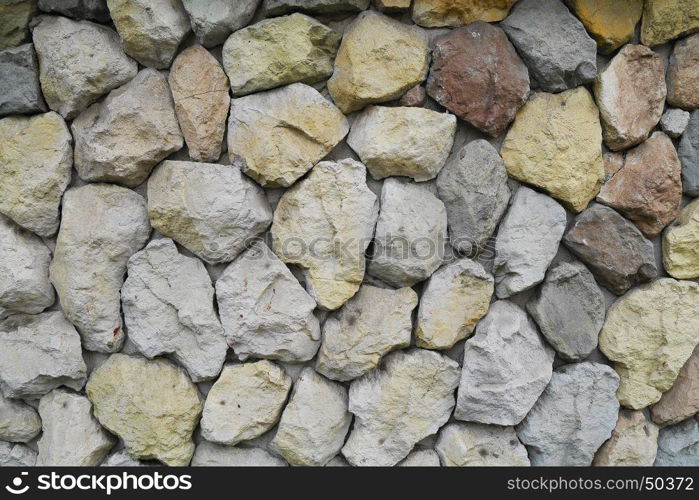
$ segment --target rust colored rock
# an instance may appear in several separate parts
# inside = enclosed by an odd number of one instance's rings
[[[514,118],[517,111],[525,102],[529,93],[529,77],[527,68],[518,55],[503,30],[482,21],[478,21],[462,28],[457,29],[439,40],[433,52],[433,62],[427,84],[427,93],[440,104],[464,120],[492,136],[500,134]]]
[[[668,68],[667,85],[667,100],[670,105],[689,110],[699,108],[699,34],[695,34],[679,41],[675,44]]]
[[[679,213],[682,194],[681,165],[674,146],[670,138],[662,132],[656,132],[648,139],[627,153],[623,167],[601,188],[597,201],[616,209],[636,224],[646,237],[653,238],[675,219]]]
[[[420,107],[424,106],[427,97],[425,88],[421,85],[417,85],[406,92],[401,98],[399,102],[399,106],[414,107]]]
[[[697,346],[690,357],[680,371],[678,376],[671,389],[664,393],[658,403],[651,407],[651,416],[653,421],[661,425],[669,425],[678,423],[699,412],[699,346]]]

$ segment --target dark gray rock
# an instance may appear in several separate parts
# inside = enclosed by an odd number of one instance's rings
[[[692,112],[689,123],[683,135],[678,148],[678,153],[682,166],[682,178],[683,190],[686,195],[694,197],[699,197],[699,109]]]
[[[655,466],[691,466],[695,467],[699,466],[699,424],[695,418],[691,418],[678,424],[661,429],[658,438],[658,451],[655,463]]]
[[[110,17],[106,0],[38,0],[38,6],[41,11],[51,13],[58,13],[73,18],[94,20],[103,23],[109,23]]]
[[[47,110],[41,91],[39,80],[39,72],[37,59],[32,44],[25,44],[21,46],[0,51],[0,87],[2,91],[0,95],[0,116],[15,114],[42,112]]]

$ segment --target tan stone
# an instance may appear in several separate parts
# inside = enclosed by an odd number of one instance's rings
[[[577,212],[582,211],[597,194],[604,178],[604,168],[601,149],[602,137],[597,108],[589,92],[583,86],[559,94],[537,93],[519,110],[502,147],[501,153],[509,175],[523,182],[539,187],[571,209]]]
[[[518,0],[414,0],[412,18],[416,24],[426,27],[438,27],[466,25],[478,20],[490,22],[500,21],[507,16],[511,8]]]
[[[669,63],[667,79],[667,100],[670,105],[689,110],[699,108],[699,33],[681,40],[676,43]]]
[[[663,263],[667,273],[678,279],[690,279],[699,278],[699,198],[682,209],[676,223],[667,230],[663,237]]]
[[[699,412],[699,346],[697,346],[687,362],[683,366],[674,384],[668,391],[664,393],[659,401],[651,407],[651,416],[654,422],[660,425],[670,425],[678,423]]]
[[[4,50],[22,44],[29,36],[28,23],[35,14],[37,9],[37,0],[5,0],[0,3],[0,43],[0,50]]]
[[[600,53],[609,54],[632,39],[637,24],[640,20],[643,8],[643,0],[565,0],[566,4],[581,21],[588,32],[596,40]]]
[[[620,409],[619,418],[610,438],[602,446],[596,454],[593,465],[598,466],[642,466],[649,467],[653,465],[657,451],[657,442],[659,430],[658,426],[647,420],[643,412]]]
[[[411,5],[411,0],[374,0],[374,5],[380,10],[388,12],[401,12],[409,10]]]
[[[699,30],[699,3],[695,0],[645,0],[643,17],[641,29],[641,41],[644,45],[653,46],[662,44],[679,37]]]

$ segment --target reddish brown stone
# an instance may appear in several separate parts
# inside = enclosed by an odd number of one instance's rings
[[[433,62],[427,85],[427,93],[440,104],[461,118],[490,135],[496,136],[505,129],[513,119],[517,111],[525,102],[529,92],[529,77],[527,68],[521,60],[502,29],[480,21],[455,30],[438,41],[433,52]]]
[[[657,423],[663,425],[669,425],[677,423],[699,412],[699,345],[694,350],[691,356],[680,371],[676,380],[671,389],[664,393],[659,402],[654,405],[651,409],[652,420]]]
[[[689,110],[699,108],[699,34],[695,34],[677,42],[675,45],[668,69],[667,86],[667,100],[670,105]]]
[[[401,98],[399,102],[399,106],[414,107],[421,107],[425,104],[426,98],[426,91],[424,87],[420,85],[417,85],[406,92]]]
[[[682,195],[681,172],[681,165],[675,149],[670,138],[662,132],[655,132],[649,139],[627,153],[623,167],[601,188],[597,201],[617,209],[636,224],[646,237],[653,238],[678,216]]]
[[[622,153],[617,153],[613,152],[611,153],[605,153],[603,156],[605,175],[605,181],[609,180],[623,167],[624,161],[624,157]]]

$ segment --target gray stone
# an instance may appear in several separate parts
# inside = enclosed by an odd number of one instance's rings
[[[0,441],[0,467],[34,467],[36,462],[37,452],[36,452],[27,446],[22,444],[16,444]]]
[[[689,124],[690,114],[689,112],[681,109],[669,109],[665,111],[660,120],[660,127],[667,135],[673,138],[678,138],[683,134]]]
[[[144,246],[151,232],[146,209],[146,199],[133,191],[118,186],[105,184],[92,184],[68,190],[64,196],[62,222],[50,268],[50,280],[56,289],[62,309],[81,334],[84,349],[102,352],[114,352],[120,350],[124,339],[120,302],[120,293],[129,258]]]
[[[47,108],[43,98],[39,81],[39,69],[36,55],[32,44],[25,44],[21,46],[0,51],[0,85],[3,89],[0,99],[0,116],[14,114],[33,113],[46,111]]]
[[[617,421],[619,405],[615,394],[619,385],[619,377],[613,369],[605,365],[588,362],[583,362],[563,366],[554,371],[551,381],[544,392],[525,419],[516,429],[520,440],[527,446],[532,466],[591,466],[595,452],[611,435]]]
[[[35,409],[24,402],[20,400],[5,398],[0,392],[0,440],[5,441],[26,443],[30,441],[40,433],[42,428],[42,422]]]
[[[504,427],[474,423],[451,423],[441,429],[435,448],[443,465],[456,467],[473,466],[489,467],[496,466],[529,466],[530,464],[526,449],[518,439],[513,427]]]
[[[128,277],[121,290],[124,321],[128,331],[129,339],[139,352],[150,359],[162,355],[169,355],[185,368],[194,382],[208,380],[217,376],[221,371],[228,347],[223,335],[223,329],[214,309],[214,289],[204,264],[198,259],[179,254],[173,241],[169,239],[159,239],[153,241],[143,250],[133,255],[128,261],[127,270]]]
[[[38,398],[63,384],[78,391],[82,388],[88,372],[82,356],[79,334],[60,312],[49,312],[36,315],[15,315],[0,322],[0,388],[7,398]]]
[[[599,333],[604,323],[605,313],[605,298],[590,272],[583,264],[576,262],[563,262],[549,269],[545,280],[534,299],[527,304],[527,309],[538,325],[541,332],[562,358],[571,361],[578,361],[588,357],[597,346]]]
[[[560,0],[521,0],[514,5],[509,16],[499,24],[506,32],[534,78],[543,90],[549,92],[558,92],[590,82],[596,77],[596,58],[597,46],[595,42],[588,34],[583,25],[566,7]]]
[[[686,195],[694,197],[699,197],[699,109],[692,112],[689,123],[683,135],[679,145],[678,152],[682,167],[682,178],[683,190]]]
[[[182,0],[182,4],[189,15],[191,26],[199,42],[206,47],[212,47],[224,43],[230,34],[246,26],[252,19],[261,0]]]
[[[680,466],[695,467],[699,466],[699,424],[695,418],[690,418],[678,424],[661,429],[659,433],[658,444],[658,450],[655,462],[655,466]]]
[[[143,462],[136,460],[129,456],[125,450],[119,450],[110,454],[100,465],[104,467],[137,467],[146,465]]]
[[[266,16],[272,16],[279,15],[299,10],[315,14],[323,14],[343,12],[356,12],[367,9],[371,0],[264,0],[263,6],[263,10]]]
[[[533,287],[543,280],[547,269],[556,254],[566,226],[566,213],[563,207],[551,198],[524,186],[520,186],[515,194],[508,212],[500,225],[495,245],[495,255],[494,270],[497,297],[505,298]]]
[[[219,445],[207,442],[203,442],[197,446],[191,464],[193,466],[249,467],[286,466],[289,465],[283,460],[262,449],[256,448],[235,447]]]
[[[485,140],[477,139],[467,144],[454,156],[448,161],[437,177],[437,184],[439,195],[446,207],[448,219],[450,245],[457,250],[466,253],[482,248],[486,241],[494,232],[507,208],[510,195],[510,190],[507,184],[507,172],[503,161],[495,148]]]
[[[107,24],[110,20],[110,16],[106,0],[38,0],[38,6],[41,11],[51,13],[58,13],[70,17],[82,19],[90,19]]]
[[[440,467],[440,460],[438,454],[433,450],[426,450],[417,450],[412,452],[402,461],[396,465],[404,467]]]

